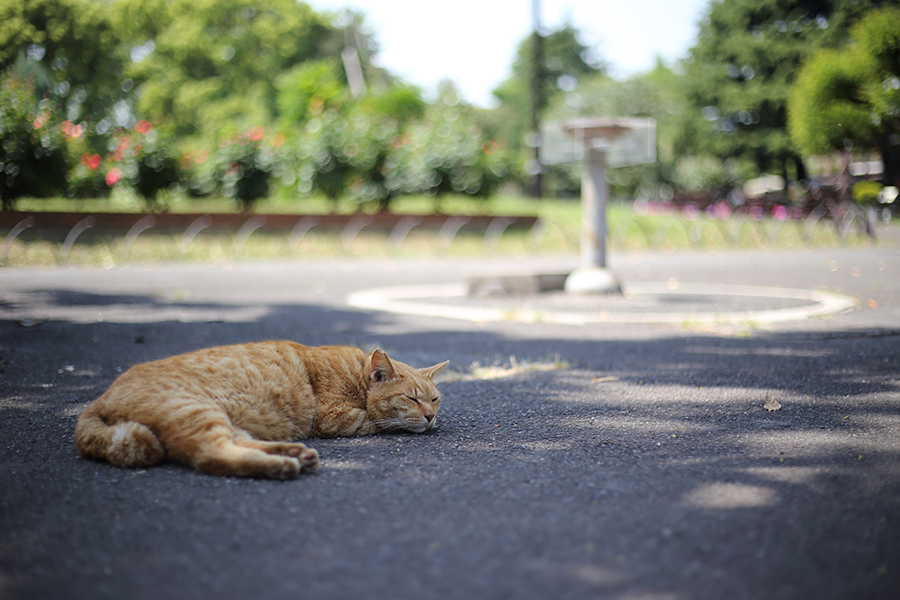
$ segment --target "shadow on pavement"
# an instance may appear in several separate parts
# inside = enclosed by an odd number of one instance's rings
[[[31,328],[0,320],[0,425],[3,433],[0,445],[0,596],[7,598],[307,597],[476,598],[896,598],[900,588],[900,362],[896,333],[760,333],[743,339],[659,328],[641,336],[616,335],[614,330],[500,324],[490,327],[430,320],[427,326],[396,316],[310,304],[193,303],[188,299],[36,290],[29,292],[53,317]],[[309,344],[343,343],[382,348],[399,360],[422,366],[450,358],[453,369],[466,370],[475,362],[564,363],[564,368],[446,382],[438,428],[431,433],[311,441],[325,459],[319,473],[284,483],[211,477],[171,464],[144,470],[125,470],[78,458],[71,435],[78,412],[129,365],[207,346],[277,338]],[[783,405],[777,412],[762,409],[767,393]]]

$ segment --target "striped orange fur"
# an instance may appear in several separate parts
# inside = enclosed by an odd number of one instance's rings
[[[441,397],[433,378],[448,362],[420,370],[391,359],[380,349],[368,354],[356,348],[344,346],[310,347],[287,341],[214,347],[137,365],[122,374],[103,395],[90,403],[79,418],[74,434],[81,455],[125,467],[148,466],[168,459],[187,464],[203,472],[220,475],[287,478],[318,468],[318,453],[295,440],[306,438],[369,435],[384,431],[423,432],[433,428]]]

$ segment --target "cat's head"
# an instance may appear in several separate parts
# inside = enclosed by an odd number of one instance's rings
[[[398,361],[392,361],[382,350],[375,350],[369,357],[367,362],[368,390],[367,409],[370,417],[382,431],[407,431],[415,433],[425,432],[434,426],[441,399],[440,393],[434,380],[434,376],[444,369],[449,361],[426,368],[416,369]]]

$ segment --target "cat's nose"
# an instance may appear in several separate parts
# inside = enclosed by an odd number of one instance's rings
[[[435,419],[435,414],[431,413],[432,414],[425,414],[424,416],[426,419],[427,425],[430,426],[434,423]]]

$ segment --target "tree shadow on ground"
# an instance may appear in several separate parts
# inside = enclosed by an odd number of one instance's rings
[[[92,310],[129,304],[141,318],[89,322],[56,318],[26,329],[0,320],[3,491],[0,528],[10,540],[0,545],[1,590],[11,597],[62,597],[72,589],[138,597],[176,591],[200,598],[228,592],[268,598],[295,592],[332,598],[362,593],[407,597],[654,597],[894,597],[900,589],[895,557],[900,556],[900,362],[894,336],[764,333],[743,339],[662,329],[652,336],[616,336],[598,327],[595,338],[570,329],[529,328],[510,324],[481,327],[436,320],[411,322],[403,317],[311,304],[268,304],[249,318],[234,305],[145,296],[36,291],[52,309]],[[473,378],[443,384],[445,398],[437,430],[427,436],[398,435],[311,441],[325,459],[319,474],[286,483],[213,478],[170,465],[132,472],[78,458],[70,437],[76,414],[129,365],[207,346],[276,338],[318,344],[343,343],[383,348],[393,357],[417,366],[449,359],[459,369],[510,358],[537,363],[557,356],[563,368],[485,380]],[[189,314],[231,315],[214,321],[169,319],[172,306]],[[766,393],[782,402],[778,412],[762,409]]]

